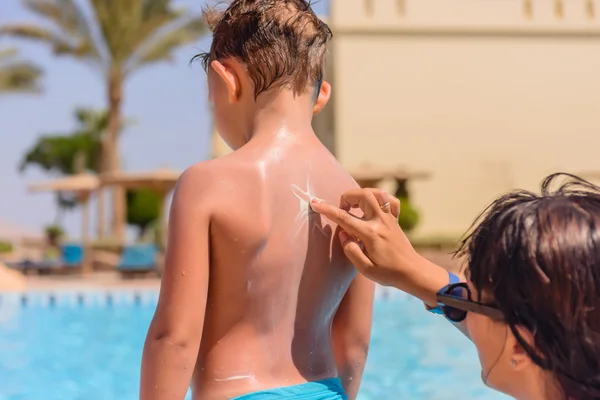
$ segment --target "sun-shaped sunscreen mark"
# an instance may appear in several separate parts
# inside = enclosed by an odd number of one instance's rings
[[[312,199],[316,197],[312,191],[309,179],[307,177],[306,186],[306,190],[301,189],[298,185],[292,183],[291,188],[292,192],[299,201],[300,203],[300,209],[295,219],[295,223],[297,228],[295,235],[296,238],[300,234],[305,225],[311,223],[311,215],[315,214],[310,205]],[[322,234],[326,235],[325,231],[324,231],[319,218],[314,220],[313,228],[316,227]]]

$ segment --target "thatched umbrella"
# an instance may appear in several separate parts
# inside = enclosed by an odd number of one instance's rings
[[[89,255],[89,228],[90,222],[89,201],[91,194],[97,190],[100,185],[97,176],[86,173],[62,177],[57,179],[28,185],[28,190],[36,192],[44,191],[59,192],[70,192],[75,193],[82,207],[82,242],[84,249],[84,258],[82,268],[83,273],[91,272],[91,265]]]
[[[361,187],[378,187],[382,180],[393,179],[397,182],[397,191],[405,190],[405,185],[408,180],[419,179],[426,179],[430,178],[431,174],[424,171],[417,171],[402,167],[382,167],[376,166],[366,163],[359,167],[349,172]]]
[[[0,219],[0,240],[4,240],[8,241],[12,243],[18,243],[25,239],[39,240],[43,238],[43,234],[39,231],[30,230],[8,222]]]
[[[159,215],[160,229],[162,237],[163,243],[166,236],[166,216],[165,209],[166,197],[174,188],[182,172],[168,168],[163,168],[152,171],[132,172],[124,172],[113,174],[104,174],[100,176],[101,186],[119,186],[125,189],[152,189],[159,195],[161,200],[160,204]]]

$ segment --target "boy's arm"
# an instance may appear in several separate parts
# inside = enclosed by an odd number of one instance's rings
[[[370,341],[375,284],[360,274],[353,281],[336,312],[332,326],[332,342],[339,375],[344,389],[350,400],[354,400],[357,396],[366,362]]]
[[[208,289],[209,269],[209,229],[210,213],[202,182],[206,182],[206,174],[202,176],[204,168],[200,165],[189,169],[183,173],[178,182],[172,201],[169,223],[168,243],[158,305],[147,335],[143,353],[140,392],[140,400],[154,400],[165,399],[169,400],[184,399],[188,389],[197,359],[203,328]]]

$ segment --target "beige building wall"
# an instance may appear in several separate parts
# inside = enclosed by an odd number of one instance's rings
[[[462,233],[487,203],[500,193],[515,188],[536,189],[547,174],[557,171],[574,172],[600,168],[600,0],[564,0],[561,7],[554,1],[546,0],[332,0],[331,21],[334,32],[333,52],[336,99],[330,111],[334,117],[336,155],[346,168],[355,168],[367,160],[382,167],[403,165],[432,172],[432,179],[409,185],[415,204],[422,212],[422,222],[417,233],[426,235]]]

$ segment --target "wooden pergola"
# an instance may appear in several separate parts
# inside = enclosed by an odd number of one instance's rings
[[[166,241],[167,222],[166,219],[165,205],[167,196],[174,188],[182,172],[168,168],[163,168],[152,171],[130,172],[123,172],[115,174],[104,174],[100,176],[100,182],[102,186],[119,186],[125,189],[149,189],[154,190],[161,198],[159,213],[159,217],[163,246]]]
[[[99,178],[96,175],[85,173],[63,177],[48,181],[36,183],[28,185],[28,190],[34,192],[69,192],[75,194],[82,207],[82,223],[81,240],[84,252],[82,267],[82,272],[87,273],[91,272],[92,268],[90,253],[90,237],[89,233],[90,227],[90,221],[89,200],[92,194],[97,191],[100,186]]]
[[[429,179],[432,175],[428,172],[409,169],[405,167],[381,167],[368,163],[364,163],[359,167],[348,171],[361,187],[365,188],[369,187],[374,188],[380,187],[383,181],[393,179],[396,183],[396,196],[401,197],[406,191],[406,183],[410,180],[422,180]]]

